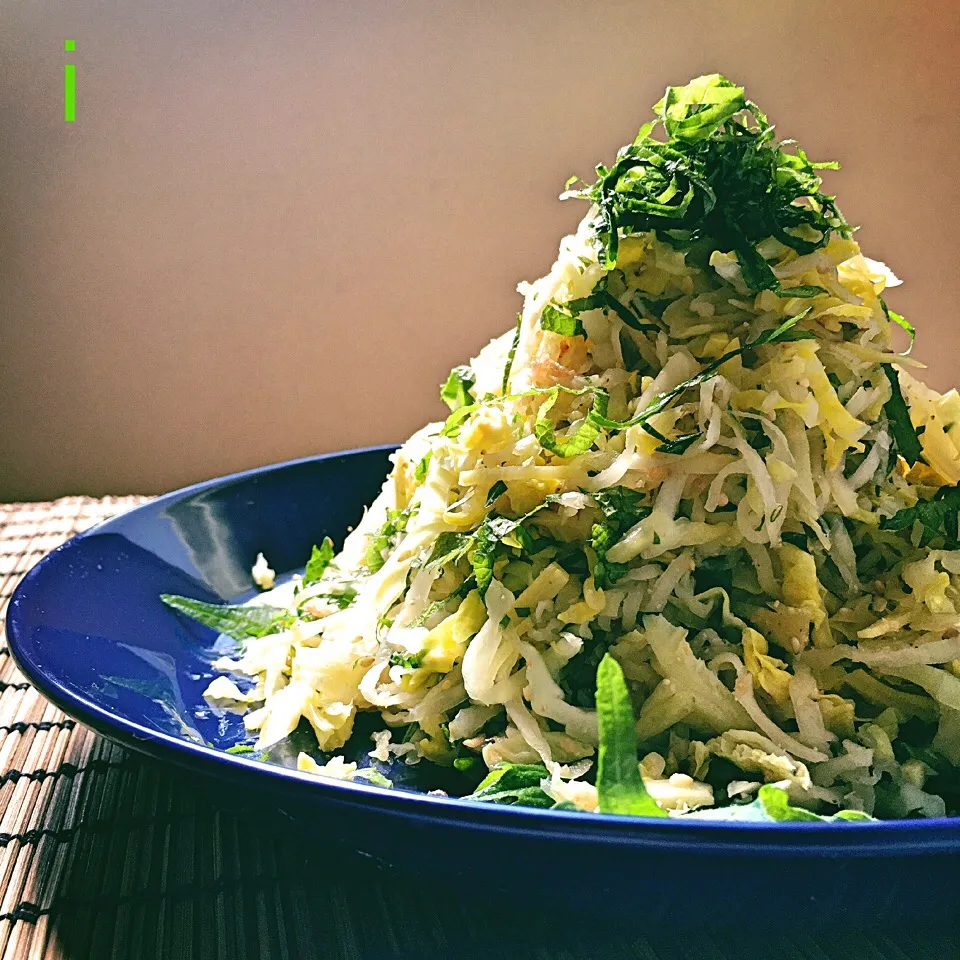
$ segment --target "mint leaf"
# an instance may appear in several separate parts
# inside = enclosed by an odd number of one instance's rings
[[[238,641],[261,636],[272,631],[273,627],[279,626],[291,616],[289,612],[275,607],[257,604],[249,606],[244,605],[216,604],[176,595],[160,594],[160,600],[172,609],[204,625]]]
[[[590,543],[596,555],[593,571],[595,585],[599,588],[604,589],[615,583],[624,576],[628,569],[628,564],[611,562],[607,560],[607,551],[620,540],[618,525],[608,523],[597,523],[592,525]]]
[[[311,556],[306,566],[304,575],[301,583],[304,588],[320,580],[335,555],[333,543],[329,537],[325,537],[319,547],[314,545],[312,549]]]
[[[890,518],[881,519],[879,526],[881,530],[899,531],[903,530],[910,531],[917,522],[922,528],[919,546],[925,547],[938,537],[943,537],[947,547],[954,550],[960,539],[960,486],[940,487],[930,500],[919,500],[914,506],[900,510]]]
[[[428,471],[432,457],[433,451],[431,450],[420,460],[415,469],[414,473],[414,477],[417,483],[423,483]]]
[[[783,288],[778,282],[776,290],[777,295],[783,298],[812,298],[829,292],[825,288],[814,285],[799,285],[789,288]]]
[[[760,787],[758,794],[758,801],[767,816],[774,822],[789,822],[793,821],[804,822],[829,821],[872,821],[872,817],[860,811],[844,810],[829,816],[824,816],[813,813],[802,808],[795,807],[790,804],[787,792],[771,784],[767,784]]]
[[[470,404],[461,407],[450,414],[445,422],[441,432],[442,436],[454,438],[458,436],[460,428],[465,420],[481,405],[477,404]]]
[[[635,371],[640,369],[644,364],[642,356],[632,337],[625,331],[621,330],[619,340],[622,355],[625,368],[629,371]]]
[[[787,792],[774,784],[765,784],[759,787],[757,798],[747,804],[738,804],[717,808],[704,808],[684,814],[684,819],[692,819],[775,823],[794,822],[872,822],[874,818],[860,811],[842,810],[832,815],[820,815],[790,804]]]
[[[426,565],[426,569],[430,569],[456,563],[466,555],[472,545],[472,537],[467,534],[456,533],[451,531],[445,531],[438,536]]]
[[[903,355],[906,356],[912,352],[915,342],[916,336],[916,331],[912,324],[901,315],[890,309],[886,303],[884,298],[880,297],[880,302],[887,319],[895,323],[907,332],[910,338],[910,343]]]
[[[657,452],[660,452],[675,455],[681,455],[697,440],[701,437],[700,431],[688,434],[679,436],[675,438],[666,440],[655,448]]]
[[[593,524],[591,531],[591,546],[596,554],[593,572],[595,583],[599,588],[605,588],[618,581],[627,571],[629,565],[611,562],[606,559],[607,552],[622,536],[630,528],[651,512],[651,508],[642,502],[645,498],[645,494],[623,486],[613,486],[590,494],[597,503],[604,517],[603,521]]]
[[[592,309],[612,310],[629,327],[639,332],[659,332],[660,328],[655,324],[643,321],[630,309],[606,289],[596,289],[588,297],[570,302],[565,306],[576,314]]]
[[[700,77],[681,87],[668,86],[663,99],[654,106],[654,110],[663,123],[667,134],[672,138],[690,142],[705,140],[718,132],[723,124],[731,119],[747,105],[742,87],[737,86],[718,74]]]
[[[474,400],[471,390],[475,383],[475,378],[470,366],[462,365],[452,369],[446,381],[441,388],[441,398],[453,412],[472,404]]]
[[[488,493],[485,504],[488,509],[492,507],[501,496],[507,492],[507,486],[504,481],[498,480],[493,484]]]
[[[890,384],[891,395],[883,408],[888,420],[896,451],[912,466],[919,460],[922,454],[921,442],[911,421],[909,409],[903,396],[897,371],[885,363],[882,368]]]
[[[541,406],[534,427],[534,433],[542,448],[560,458],[569,458],[583,454],[591,448],[601,433],[601,421],[605,419],[608,405],[608,394],[600,388],[596,389],[591,410],[573,436],[557,441],[554,424],[546,415],[555,403],[559,395],[557,388],[552,388],[548,397]]]
[[[541,510],[558,501],[558,495],[548,495],[543,501],[526,514],[518,518],[514,519],[492,515],[487,516],[476,530],[454,548],[448,556],[454,556],[458,559],[472,549],[471,560],[476,584],[481,596],[485,596],[486,591],[493,579],[494,564],[498,548],[505,537],[514,533],[521,542],[525,542],[525,531],[522,525]],[[429,562],[440,564],[444,560],[434,561]]]
[[[712,250],[737,253],[745,283],[755,292],[768,288],[784,296],[816,296],[819,292],[811,286],[782,291],[775,274],[755,248],[770,235],[802,255],[827,245],[833,232],[846,237],[852,233],[831,196],[822,193],[819,171],[837,165],[812,163],[800,147],[791,150],[789,141],[776,142],[773,126],[757,106],[745,98],[743,88],[716,74],[696,78],[682,86],[671,86],[654,109],[656,120],[643,126],[634,142],[622,148],[612,166],[598,165],[596,183],[563,194],[596,205],[597,213],[593,224],[601,244],[600,261],[609,270],[616,266],[621,236],[654,230],[663,241],[687,251],[695,245],[706,260]],[[665,142],[652,137],[658,126],[666,136]]]
[[[501,384],[501,393],[505,396],[508,391],[510,376],[521,333],[522,317],[522,313],[518,313],[514,333],[508,353]]]
[[[417,652],[412,654],[407,654],[397,651],[390,654],[389,662],[392,666],[399,666],[410,669],[415,669],[419,668],[425,655],[424,651]]]
[[[597,503],[605,517],[616,520],[623,527],[631,526],[650,513],[650,508],[643,503],[647,494],[621,485],[601,489],[589,494]]]
[[[406,528],[411,512],[411,510],[388,510],[386,520],[373,537],[367,549],[365,556],[365,565],[371,573],[375,573],[381,569],[386,561],[386,555],[395,545],[400,535]]]
[[[599,727],[599,750],[597,784],[600,812],[615,814],[654,817],[664,817],[668,815],[646,791],[639,769],[634,714],[628,690],[621,667],[611,655],[605,653],[597,672],[596,703]]]
[[[518,764],[502,763],[497,765],[466,799],[494,803],[545,808],[551,808],[555,806],[554,800],[541,789],[540,782],[550,776],[545,767],[539,764]]]
[[[544,309],[541,316],[540,325],[542,329],[567,337],[584,337],[585,333],[582,323],[574,315],[563,312],[555,306],[548,304]]]
[[[493,530],[493,525],[497,520],[487,517],[474,534],[473,542],[474,547],[471,559],[473,570],[480,596],[484,597],[494,575],[494,569],[495,551],[500,539]]]

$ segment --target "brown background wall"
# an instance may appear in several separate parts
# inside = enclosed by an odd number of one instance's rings
[[[187,0],[158,4],[0,0],[0,499],[47,497],[68,492],[154,492],[227,471],[318,451],[397,440],[440,412],[434,386],[448,370],[510,324],[519,302],[514,285],[549,268],[559,237],[574,226],[584,208],[555,201],[568,174],[586,174],[633,134],[666,84],[717,69],[746,84],[786,135],[798,137],[815,158],[840,158],[845,169],[830,180],[869,255],[888,261],[908,283],[890,299],[921,328],[918,355],[930,364],[929,379],[943,389],[957,378],[956,266],[960,257],[957,91],[960,75],[958,7],[950,2],[676,2],[329,2],[280,4]],[[78,120],[70,126],[61,119],[62,63],[78,63]],[[76,54],[63,54],[63,38],[77,40]]]

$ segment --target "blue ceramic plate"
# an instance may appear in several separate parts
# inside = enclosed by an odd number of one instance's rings
[[[747,824],[659,821],[493,806],[427,795],[416,781],[394,790],[321,779],[289,768],[223,752],[244,736],[239,717],[214,715],[202,698],[216,641],[212,631],[185,620],[160,603],[161,592],[230,600],[250,594],[250,566],[261,550],[278,571],[295,572],[324,533],[340,539],[379,490],[388,469],[389,446],[316,457],[216,479],[162,497],[76,537],[46,557],[23,579],[10,604],[7,625],[13,657],[30,680],[64,711],[108,737],[162,761],[213,780],[231,802],[243,798],[294,818],[303,835],[325,844],[332,835],[364,853],[406,869],[428,869],[435,881],[461,875],[465,892],[495,886],[545,895],[555,903],[630,906],[633,918],[692,910],[697,922],[864,918],[950,913],[960,907],[960,820],[825,824]]]

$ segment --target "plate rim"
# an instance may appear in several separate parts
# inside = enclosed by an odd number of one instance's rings
[[[10,598],[6,618],[8,649],[16,667],[39,692],[63,712],[118,744],[212,779],[247,782],[253,792],[290,790],[291,800],[352,807],[365,806],[377,812],[454,828],[504,833],[567,842],[669,849],[713,855],[734,854],[808,856],[898,857],[960,851],[960,817],[859,822],[769,823],[645,818],[495,805],[323,778],[188,741],[142,725],[135,720],[90,701],[31,655],[23,615],[43,599],[37,582],[55,571],[80,541],[101,535],[132,515],[151,512],[194,495],[299,466],[365,454],[394,452],[398,444],[380,444],[307,456],[269,464],[203,480],[153,498],[80,532],[47,554],[24,574]]]

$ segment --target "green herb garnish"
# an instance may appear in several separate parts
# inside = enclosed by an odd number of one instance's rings
[[[474,399],[471,390],[475,383],[475,378],[470,366],[462,365],[452,369],[447,379],[441,388],[441,398],[453,412],[473,403]]]
[[[373,537],[367,549],[365,556],[365,565],[372,574],[379,571],[385,563],[388,552],[394,547],[399,536],[406,528],[407,524],[412,512],[408,510],[388,510],[386,520]]]
[[[613,167],[597,166],[598,181],[563,196],[584,199],[597,205],[599,211],[595,226],[603,246],[602,261],[608,270],[617,264],[620,236],[655,230],[674,245],[688,248],[697,242],[715,250],[736,252],[746,286],[754,292],[766,289],[782,292],[772,268],[758,251],[757,244],[771,236],[803,255],[827,244],[832,232],[848,237],[850,229],[831,197],[820,192],[820,169],[837,169],[836,163],[812,163],[800,147],[789,153],[790,141],[775,142],[773,127],[756,105],[745,99],[743,88],[716,74],[699,77],[682,87],[668,87],[664,98],[653,108],[657,119],[642,127],[635,141],[621,150]],[[813,296],[822,291],[818,288],[795,288],[783,291],[787,296]],[[668,139],[665,143],[652,138],[655,127],[661,125]]]
[[[665,818],[667,814],[646,791],[639,768],[635,720],[628,689],[620,665],[607,653],[600,664],[597,674],[596,704],[599,729],[599,741],[597,782],[599,809],[602,813]]]
[[[596,587],[606,588],[621,578],[626,572],[629,565],[611,562],[606,559],[607,550],[620,540],[623,534],[651,512],[651,508],[641,502],[646,498],[644,494],[622,486],[604,488],[591,494],[602,511],[603,519],[593,524],[591,531],[591,546],[597,555],[593,570]]]
[[[418,463],[414,471],[414,477],[417,483],[423,483],[426,477],[432,457],[434,451],[430,450]]]
[[[546,808],[555,807],[555,801],[545,793],[540,785],[542,780],[550,778],[545,766],[538,764],[518,764],[502,763],[495,766],[468,798],[477,801],[513,805]]]
[[[902,509],[889,518],[881,519],[879,526],[881,530],[912,530],[915,524],[921,524],[921,533],[919,546],[928,546],[936,537],[943,537],[948,549],[955,549],[960,543],[960,486],[940,487],[930,500],[919,500],[914,506]]]
[[[279,628],[287,621],[292,619],[292,615],[287,611],[274,607],[260,604],[250,605],[216,604],[176,595],[161,594],[160,598],[164,604],[182,614],[237,641],[263,636]]]
[[[890,384],[891,395],[883,407],[889,422],[891,434],[896,450],[911,466],[918,461],[922,453],[922,445],[916,430],[912,423],[909,410],[902,393],[898,372],[888,364],[884,364],[883,370]]]
[[[874,818],[862,812],[853,810],[842,810],[832,815],[819,815],[808,810],[791,805],[786,791],[773,784],[764,784],[759,787],[757,798],[748,804],[731,805],[726,807],[701,809],[685,815],[684,819],[693,819],[756,822],[780,823],[789,822],[872,822]]]
[[[498,480],[491,487],[486,499],[486,508],[491,508],[501,496],[507,492],[507,486],[504,481]]]
[[[903,354],[905,357],[911,353],[915,343],[916,337],[916,331],[912,324],[901,315],[888,307],[883,297],[880,297],[879,300],[884,313],[888,320],[895,323],[908,333],[910,340],[908,348]]]
[[[301,585],[305,587],[319,581],[332,561],[335,554],[333,543],[329,537],[325,537],[319,547],[314,545],[312,549],[311,556],[306,566]]]
[[[501,387],[501,393],[506,396],[509,386],[509,380],[516,352],[519,342],[521,332],[522,320],[522,313],[518,313],[513,336],[505,364]]]
[[[544,309],[541,316],[540,325],[544,330],[568,337],[585,337],[585,331],[581,322],[576,316],[571,313],[566,312],[561,308],[548,304]]]
[[[398,666],[409,669],[416,669],[421,666],[425,653],[424,651],[408,654],[396,651],[390,655],[389,662],[391,666]]]

